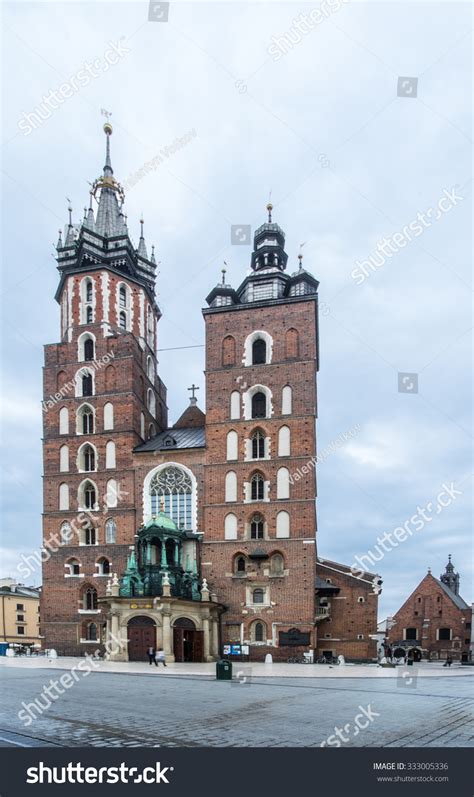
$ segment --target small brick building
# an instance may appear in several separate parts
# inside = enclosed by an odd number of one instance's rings
[[[316,562],[316,462],[317,371],[319,366],[318,282],[302,265],[288,274],[284,232],[270,217],[255,232],[249,273],[235,289],[223,279],[210,291],[204,311],[206,415],[198,407],[193,384],[190,405],[173,427],[168,426],[166,389],[157,372],[157,339],[160,311],[155,299],[156,260],[147,250],[142,223],[138,249],[132,245],[123,211],[124,193],[115,178],[110,159],[111,125],[105,124],[107,145],[104,172],[92,186],[91,206],[78,226],[70,222],[56,249],[60,281],[56,296],[61,309],[61,341],[45,347],[44,393],[44,545],[52,551],[44,565],[42,623],[47,646],[74,656],[105,643],[113,627],[120,640],[119,658],[144,656],[148,643],[165,644],[169,658],[201,660],[219,654],[228,644],[259,661],[269,652],[279,661],[311,649],[365,659],[375,656],[376,608],[378,590],[372,590],[372,574],[356,579],[343,564]],[[334,585],[330,611],[321,591],[321,580]],[[210,600],[204,606],[202,583]]]
[[[414,658],[443,659],[450,657],[454,660],[468,660],[471,638],[472,610],[459,594],[460,575],[455,571],[450,554],[445,570],[438,580],[433,576],[430,570],[389,622],[388,643],[393,656],[400,656],[406,651],[410,651]]]

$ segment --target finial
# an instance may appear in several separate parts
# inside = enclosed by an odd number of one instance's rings
[[[222,275],[222,285],[225,285],[225,280],[226,270],[224,267],[221,271]]]
[[[69,225],[71,228],[72,224],[72,215],[73,209],[70,200],[68,200],[69,204],[68,206],[69,220]]]
[[[62,239],[62,233],[60,228],[58,231],[58,240],[56,248],[58,248],[56,249],[62,248],[63,244]]]
[[[201,389],[193,383],[193,385],[187,389],[192,393],[190,400],[191,404],[197,404],[197,399],[195,395],[195,391],[199,389]]]
[[[142,238],[145,236],[143,235],[144,229],[144,220],[142,215],[140,219],[141,230],[140,237]]]
[[[448,560],[450,564],[451,562],[452,555],[450,554],[448,554]]]
[[[428,574],[431,574],[431,567],[428,567]]]
[[[273,206],[271,202],[268,202],[266,208],[268,212],[268,222],[271,223],[272,221],[272,214]]]

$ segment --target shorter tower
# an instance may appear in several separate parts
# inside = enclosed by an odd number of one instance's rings
[[[451,553],[448,556],[448,562],[445,569],[444,573],[440,575],[440,581],[446,585],[455,595],[459,594],[460,577],[458,572],[457,574],[451,561]]]

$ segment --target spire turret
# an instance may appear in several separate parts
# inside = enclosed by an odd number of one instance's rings
[[[451,560],[451,553],[448,556],[448,562],[445,568],[445,572],[440,575],[440,581],[446,585],[454,594],[458,595],[459,593],[460,576],[456,572]]]
[[[138,251],[139,256],[145,259],[149,259],[148,258],[147,250],[144,237],[144,222],[143,217],[140,220],[141,229],[139,242]]]

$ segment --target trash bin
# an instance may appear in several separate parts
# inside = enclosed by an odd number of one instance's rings
[[[413,660],[412,658],[408,658],[407,660],[407,664],[408,666],[412,666],[413,664]]]
[[[216,680],[232,680],[232,663],[227,660],[220,660],[216,662]]]

